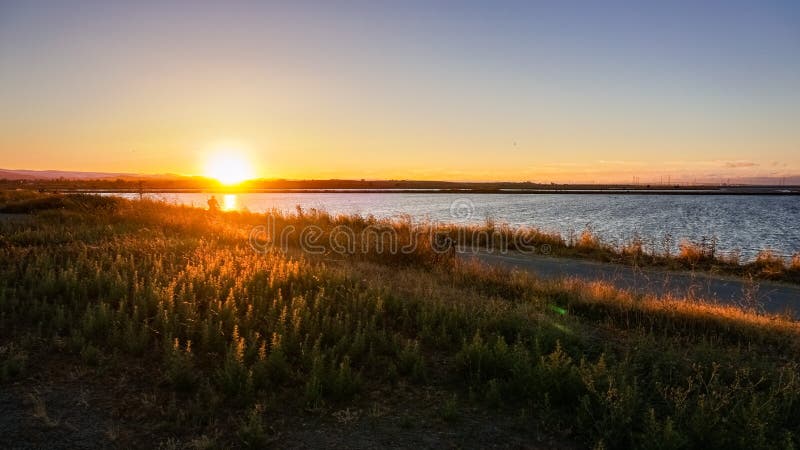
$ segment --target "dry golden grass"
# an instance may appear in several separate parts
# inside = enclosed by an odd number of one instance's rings
[[[692,265],[695,265],[708,258],[709,256],[706,250],[698,244],[684,240],[679,245],[679,250],[678,259],[686,262]]]

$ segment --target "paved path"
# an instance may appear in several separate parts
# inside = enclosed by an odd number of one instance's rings
[[[705,273],[677,272],[651,268],[644,269],[621,265],[584,260],[509,253],[504,255],[497,253],[480,252],[476,254],[461,251],[459,256],[466,259],[476,258],[486,264],[497,265],[525,270],[544,278],[574,277],[590,281],[606,281],[619,288],[639,293],[654,293],[661,296],[671,295],[677,298],[695,298],[740,306],[748,303],[748,299],[755,299],[768,313],[788,313],[800,320],[800,286],[759,280],[752,282],[738,278],[712,275]]]

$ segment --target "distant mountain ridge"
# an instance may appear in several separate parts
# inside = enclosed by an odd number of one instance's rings
[[[81,180],[116,179],[159,179],[184,178],[183,176],[174,174],[147,174],[104,172],[65,171],[57,170],[38,170],[16,169],[0,169],[0,179],[13,180],[49,180],[58,179]]]

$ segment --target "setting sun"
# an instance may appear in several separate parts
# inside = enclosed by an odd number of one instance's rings
[[[227,151],[221,151],[211,156],[208,161],[206,166],[205,175],[227,185],[231,185],[240,183],[254,177],[254,173],[250,162],[238,152],[229,150]]]

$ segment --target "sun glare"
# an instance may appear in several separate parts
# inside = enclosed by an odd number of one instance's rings
[[[254,174],[250,162],[239,153],[235,151],[220,151],[209,158],[206,168],[206,176],[213,178],[226,185],[234,185],[253,178]]]

